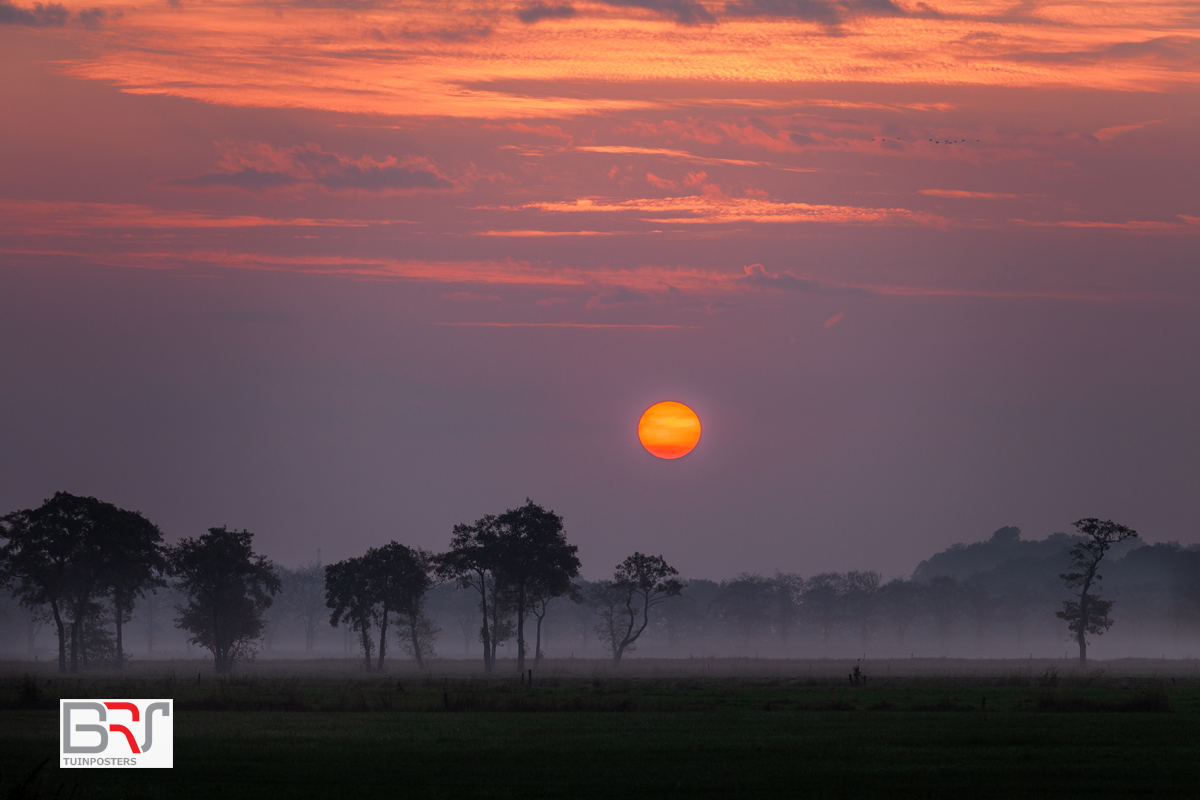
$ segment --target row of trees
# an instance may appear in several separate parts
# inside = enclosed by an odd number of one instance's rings
[[[0,520],[0,530],[6,542],[0,550],[0,562],[6,582],[15,583],[14,592],[25,606],[49,614],[57,628],[59,669],[66,672],[68,655],[72,673],[108,642],[94,638],[102,628],[97,622],[109,611],[115,624],[115,648],[119,662],[123,657],[123,624],[128,621],[135,598],[147,589],[161,584],[160,574],[167,568],[160,530],[137,512],[129,512],[90,497],[77,497],[61,491],[38,508],[11,513]]]
[[[57,630],[59,671],[76,672],[94,660],[110,662],[120,669],[124,662],[123,628],[130,618],[135,600],[171,578],[184,599],[177,607],[177,625],[192,634],[190,641],[211,651],[217,671],[228,672],[236,659],[250,653],[264,630],[264,613],[281,586],[271,562],[252,551],[252,533],[216,528],[197,538],[185,538],[172,547],[165,546],[159,528],[141,515],[92,498],[60,492],[37,508],[17,511],[0,518],[0,578],[24,607],[51,618]],[[115,636],[107,629],[111,620]]]
[[[493,671],[498,644],[516,636],[518,670],[525,670],[527,622],[534,621],[533,659],[540,660],[542,625],[551,601],[566,596],[580,603],[584,600],[575,583],[580,567],[576,546],[567,543],[561,517],[528,500],[524,506],[454,528],[450,550],[438,556],[394,541],[324,568],[282,570],[253,550],[253,534],[221,527],[166,547],[160,529],[141,515],[92,498],[60,492],[37,508],[13,512],[0,519],[0,577],[24,607],[51,618],[57,628],[59,670],[75,672],[95,660],[124,665],[123,631],[137,598],[169,584],[181,595],[175,624],[190,634],[189,642],[211,651],[217,672],[229,672],[236,660],[251,655],[264,635],[270,637],[281,615],[267,613],[282,592],[282,610],[304,620],[307,648],[316,640],[319,591],[332,626],[346,624],[357,634],[367,669],[384,669],[390,627],[394,625],[399,647],[421,665],[431,655],[438,628],[425,613],[426,593],[439,581],[451,581],[477,595],[485,671]],[[619,567],[613,580],[596,583],[589,594],[603,620],[598,629],[617,663],[647,628],[650,609],[683,587],[663,558],[634,554]],[[109,637],[108,622],[114,623],[116,637]]]
[[[1091,519],[1078,521],[1079,536],[1065,537],[1069,545],[1047,562],[1008,562],[1000,569],[972,574],[965,579],[932,571],[922,579],[898,578],[887,581],[876,571],[824,572],[805,578],[797,574],[778,572],[772,577],[750,572],[719,583],[695,579],[678,600],[663,605],[651,618],[651,629],[668,650],[702,648],[721,638],[739,639],[743,653],[763,648],[775,653],[791,653],[790,642],[799,637],[819,643],[819,652],[829,652],[832,644],[844,651],[851,640],[863,651],[884,649],[906,653],[912,640],[931,636],[944,648],[963,624],[973,627],[979,643],[1004,626],[1015,632],[1017,646],[1027,639],[1036,620],[1049,609],[1049,616],[1060,620],[1086,660],[1086,635],[1100,636],[1114,624],[1109,613],[1115,601],[1099,595],[1100,563],[1109,548],[1135,534],[1114,523]]]
[[[367,670],[372,669],[372,650],[378,645],[377,669],[383,669],[390,615],[394,613],[402,629],[401,648],[422,665],[433,650],[433,639],[438,629],[425,614],[425,596],[436,580],[451,582],[471,593],[476,603],[485,672],[493,672],[497,661],[497,648],[515,637],[517,671],[525,671],[528,652],[527,623],[535,627],[532,645],[534,667],[540,662],[543,625],[552,602],[561,597],[592,605],[600,620],[595,629],[617,665],[650,625],[651,610],[683,589],[676,570],[661,557],[635,553],[617,567],[613,579],[595,582],[584,593],[577,582],[580,566],[576,546],[567,542],[561,517],[528,499],[524,506],[454,527],[449,551],[436,556],[395,542],[325,568],[327,605],[332,609],[331,624],[347,621],[359,636]]]
[[[448,551],[437,555],[393,541],[327,567],[280,568],[254,552],[250,532],[213,528],[200,537],[165,546],[160,530],[141,515],[91,498],[59,493],[39,507],[0,517],[0,576],[23,606],[53,622],[57,632],[59,669],[75,671],[97,661],[124,662],[123,629],[138,598],[145,596],[169,585],[178,595],[176,625],[189,633],[189,642],[212,651],[216,670],[225,672],[264,641],[268,648],[284,619],[301,621],[307,650],[312,650],[323,622],[353,630],[368,670],[384,668],[391,634],[396,645],[422,666],[432,654],[439,627],[428,610],[429,592],[438,585],[458,587],[455,621],[469,643],[472,631],[483,646],[484,671],[494,671],[499,647],[514,639],[517,670],[541,660],[544,626],[557,599],[581,610],[577,627],[598,637],[616,665],[650,631],[672,643],[688,637],[700,619],[735,633],[749,650],[751,640],[774,635],[783,648],[798,630],[816,631],[823,644],[852,630],[864,649],[885,625],[903,649],[906,636],[916,624],[930,624],[943,642],[965,609],[980,620],[1008,615],[1019,631],[1038,599],[1036,588],[1016,581],[998,593],[981,577],[995,579],[1004,569],[973,573],[966,581],[946,572],[949,562],[976,563],[988,555],[980,545],[952,549],[917,568],[925,580],[897,579],[885,583],[878,572],[821,573],[813,576],[744,574],[720,584],[695,580],[690,591],[663,557],[634,553],[617,567],[612,578],[589,583],[580,579],[577,547],[567,542],[561,517],[528,500],[521,507],[454,527]],[[1077,535],[1061,539],[1057,592],[1072,592],[1057,611],[1086,661],[1088,639],[1110,629],[1113,600],[1101,596],[1099,566],[1110,549],[1137,534],[1116,523],[1089,518],[1076,522]],[[1000,529],[988,544],[992,550],[1030,546],[1015,529]],[[1009,559],[1004,567],[1021,566],[1021,559]]]
[[[410,548],[394,541],[378,548],[371,548],[363,556],[342,561],[325,568],[326,605],[331,609],[330,624],[335,626],[345,621],[359,634],[367,672],[372,669],[373,629],[378,628],[378,670],[384,670],[389,623],[393,614],[399,629],[399,647],[412,656],[420,667],[433,652],[433,642],[438,629],[424,613],[425,596],[433,584],[434,558],[423,550]]]

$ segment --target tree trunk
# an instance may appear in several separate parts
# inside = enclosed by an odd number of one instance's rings
[[[535,670],[540,664],[541,655],[540,642],[541,642],[542,616],[537,617],[534,663]]]
[[[519,590],[517,600],[517,671],[523,675],[525,671],[525,645],[523,631],[525,612],[524,594],[523,590]]]
[[[633,640],[632,635],[636,620],[631,608],[627,603],[629,619],[626,629],[621,638],[617,639],[615,635],[615,624],[613,627],[613,635],[612,639],[613,651],[614,667],[619,667],[623,653],[626,648]]]
[[[365,669],[368,673],[372,671],[370,629],[369,622],[364,619],[361,631],[362,646],[363,646],[365,658]]]
[[[491,665],[488,670],[490,672],[495,668],[497,657],[497,648],[500,643],[498,639],[497,630],[499,621],[498,616],[498,607],[494,602],[492,608],[490,653],[491,655]]]
[[[122,605],[118,594],[114,593],[116,636],[116,659],[115,668],[119,670],[123,668],[123,650],[122,627]]]
[[[377,671],[382,672],[384,668],[384,664],[386,649],[386,641],[388,618],[388,608],[384,606],[381,620],[380,631],[380,641]]]
[[[72,620],[71,627],[71,659],[70,672],[74,674],[78,672],[79,649],[78,645],[79,633],[82,623],[78,618]]]
[[[410,618],[410,629],[415,660],[418,667],[422,669],[424,665],[421,650],[419,632],[419,628],[420,622],[419,615],[412,615]]]
[[[57,603],[51,604],[54,619],[57,627],[58,645],[58,658],[59,672],[64,673],[67,671],[66,658],[66,635],[65,626],[60,613]]]
[[[154,640],[155,618],[156,602],[157,598],[152,594],[147,597],[146,609],[147,611],[147,654],[153,654],[154,650]]]
[[[489,633],[488,620],[487,591],[486,578],[481,572],[480,577],[481,605],[483,622],[481,628],[485,673],[491,673],[493,670],[494,656],[494,650]]]
[[[1080,653],[1079,657],[1081,670],[1086,670],[1087,655],[1086,651],[1087,647],[1086,635],[1090,619],[1089,602],[1091,598],[1088,593],[1090,588],[1091,578],[1090,573],[1083,586],[1080,598],[1080,616],[1078,622],[1077,636]]]

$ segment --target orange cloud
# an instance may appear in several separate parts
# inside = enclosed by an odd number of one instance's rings
[[[675,181],[662,179],[656,176],[652,173],[647,173],[646,178],[647,182],[656,187],[662,189],[674,190],[679,186]]]
[[[973,0],[941,0],[936,7],[903,7],[890,3],[735,1],[724,15],[695,0],[612,0],[537,26],[521,20],[519,11],[545,16],[536,6],[486,1],[468,6],[442,0],[414,0],[405,4],[274,3],[228,0],[176,9],[165,3],[148,5],[88,36],[85,53],[63,67],[72,74],[111,83],[128,92],[179,96],[228,105],[312,108],[399,117],[445,116],[478,119],[559,118],[610,111],[674,107],[689,98],[622,91],[620,87],[665,82],[702,87],[699,101],[710,101],[713,85],[756,87],[827,83],[1083,87],[1107,90],[1154,90],[1195,85],[1200,79],[1197,21],[1172,0],[1144,0],[1140,2],[1047,0],[1016,14],[1008,3]],[[804,7],[888,9],[888,13],[839,14],[833,36],[831,19],[768,10]],[[764,146],[782,146],[783,139],[743,129],[738,135],[748,139],[765,135]],[[101,0],[96,13],[114,14],[125,5],[120,0]],[[763,102],[760,91],[718,102]],[[564,91],[558,84],[595,86],[588,92]],[[543,6],[553,16],[569,6]]]
[[[0,199],[0,232],[10,236],[52,235],[57,236],[87,235],[97,229],[188,229],[285,227],[363,227],[386,224],[405,224],[407,221],[289,218],[281,218],[246,215],[229,216],[190,211],[171,211],[135,204]]]
[[[682,160],[711,165],[725,164],[739,166],[771,167],[777,169],[794,172],[814,172],[819,170],[813,169],[799,168],[759,161],[709,157],[700,156],[685,151],[663,148],[653,148],[630,146],[580,146],[573,149],[578,151],[609,154],[624,154],[658,156],[666,158]]]
[[[1022,200],[1039,196],[1037,195],[971,191],[926,189],[920,190],[921,194],[940,197],[970,199],[1013,199]]]
[[[584,198],[571,202],[540,202],[521,206],[551,213],[621,213],[637,215],[648,221],[679,224],[715,224],[735,222],[781,223],[945,225],[945,221],[938,217],[901,208],[870,208],[773,201],[759,197],[735,197],[722,194],[718,190],[695,196],[617,200]]]
[[[1073,220],[1062,220],[1040,221],[1020,219],[1013,219],[1009,221],[1024,226],[1122,230],[1138,232],[1177,232],[1193,234],[1200,232],[1195,226],[1173,222],[1148,220],[1115,222],[1109,221]],[[1183,215],[1178,215],[1184,219],[1189,219]]]

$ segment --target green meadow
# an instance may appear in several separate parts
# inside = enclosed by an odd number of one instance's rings
[[[327,797],[509,798],[732,797],[1194,797],[1200,794],[1200,676],[1195,662],[1106,662],[1080,674],[1068,662],[915,660],[865,663],[866,683],[850,685],[852,662],[737,659],[651,660],[630,660],[617,671],[591,660],[550,661],[535,672],[531,686],[511,672],[485,678],[474,662],[440,662],[424,673],[399,664],[392,672],[364,674],[350,660],[261,662],[221,679],[197,662],[136,664],[123,675],[99,671],[73,677],[10,662],[0,675],[0,797],[154,798]],[[57,700],[61,697],[172,697],[176,702],[174,770],[58,770]]]

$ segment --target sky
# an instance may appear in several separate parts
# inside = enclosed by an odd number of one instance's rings
[[[0,512],[34,506],[60,489],[145,512],[172,541],[222,524],[255,532],[258,550],[285,564],[343,559],[390,540],[444,550],[453,526],[533,500],[561,514],[589,578],[602,577],[634,550],[662,555],[688,576],[865,569],[901,576],[933,552],[1011,524],[1038,539],[1086,516],[1117,519],[1152,541],[1200,541],[1200,8],[1193,2],[886,0],[553,0],[546,2],[335,0],[0,3]],[[699,446],[679,460],[656,459],[636,439],[641,412],[666,399],[692,406],[704,426]]]

